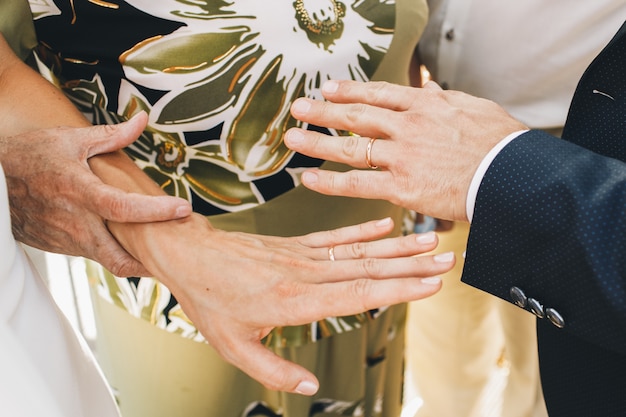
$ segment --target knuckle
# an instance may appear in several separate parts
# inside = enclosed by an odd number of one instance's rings
[[[300,285],[296,284],[295,282],[287,281],[280,281],[276,283],[273,290],[279,299],[290,299],[302,293],[302,289]]]
[[[347,107],[345,116],[351,125],[355,125],[358,124],[366,112],[367,106],[359,103],[360,104],[352,104]]]
[[[93,200],[98,202],[97,203],[96,207],[98,207],[102,217],[108,220],[123,222],[132,221],[133,217],[132,213],[133,205],[129,203],[126,199],[113,197],[110,193],[102,192],[97,194],[96,192]]]
[[[380,81],[378,82],[372,83],[372,87],[369,98],[372,102],[376,104],[384,101],[388,98],[390,89],[389,88],[389,83],[384,81]]]
[[[362,260],[363,269],[366,275],[370,278],[377,278],[381,276],[381,264],[376,259],[372,258],[367,258]]]
[[[359,259],[366,258],[367,256],[367,249],[366,251],[367,245],[363,242],[357,242],[352,244],[347,247],[348,256],[352,259]]]
[[[344,155],[350,158],[354,157],[357,154],[359,146],[359,138],[354,136],[346,136],[343,142],[342,147],[342,151]]]
[[[367,184],[363,184],[359,175],[356,175],[359,173],[357,173],[350,172],[346,174],[346,180],[348,188],[352,190],[362,190],[362,185],[364,186]]]
[[[367,310],[368,308],[366,301],[367,297],[371,294],[372,289],[372,285],[371,281],[364,279],[360,279],[353,282],[351,288],[352,293],[355,299],[360,301],[361,305],[360,309],[363,311]]]

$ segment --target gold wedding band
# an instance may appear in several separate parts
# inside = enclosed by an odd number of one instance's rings
[[[374,165],[373,164],[371,158],[371,153],[374,141],[376,140],[375,138],[371,138],[369,142],[366,149],[366,163],[369,168],[374,170],[378,168],[378,166]]]
[[[328,254],[330,261],[335,261],[334,248],[334,246],[330,246],[328,250]]]

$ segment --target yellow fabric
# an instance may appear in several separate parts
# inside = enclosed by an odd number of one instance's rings
[[[409,309],[407,350],[413,351],[419,350],[419,354],[409,355],[408,367],[413,380],[424,402],[416,417],[478,417],[496,415],[504,417],[547,417],[540,386],[535,324],[535,317],[509,303],[462,283],[460,279],[463,266],[462,255],[466,247],[469,230],[467,223],[456,223],[450,231],[439,233],[440,242],[437,252],[454,251],[457,255],[457,264],[453,270],[442,276],[443,286],[440,292],[432,297],[409,304]],[[492,385],[494,376],[502,379],[499,384]]]
[[[314,402],[320,405],[326,400],[341,399],[346,407],[359,407],[370,411],[366,415],[375,416],[398,417],[401,411],[406,305],[393,307],[367,326],[295,348],[275,349],[276,353],[300,364],[315,373],[321,383],[320,391],[314,398],[269,391],[234,367],[224,362],[209,345],[192,341],[162,330],[130,315],[96,295],[93,299],[99,331],[109,335],[115,335],[116,343],[107,344],[105,349],[98,348],[98,358],[116,394],[123,417],[220,416],[269,416],[273,414],[245,414],[243,407],[251,407],[259,400],[272,409],[282,411],[282,416],[307,416]],[[339,411],[315,414],[315,417],[346,415]],[[368,359],[377,363],[366,366]],[[378,407],[382,407],[380,413],[373,413]]]
[[[36,37],[29,5],[27,0],[2,0],[0,3],[0,30],[9,44],[17,55],[24,60],[27,58],[31,51],[36,45]]]

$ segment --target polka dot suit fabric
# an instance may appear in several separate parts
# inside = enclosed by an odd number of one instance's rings
[[[538,342],[543,389],[549,416],[626,416],[626,33],[626,26],[622,26],[617,35],[594,61],[582,77],[572,101],[562,140],[539,131],[525,133],[505,147],[489,168],[479,189],[467,250],[463,281],[509,301],[511,289],[517,288],[544,311],[555,310],[564,318],[565,326],[559,329],[544,315],[538,314]]]

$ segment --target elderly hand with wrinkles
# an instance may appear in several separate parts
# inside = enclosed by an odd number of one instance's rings
[[[511,133],[526,129],[524,125],[513,118],[495,103],[455,91],[445,91],[432,81],[423,88],[411,88],[380,82],[328,81],[321,89],[327,102],[302,98],[293,103],[291,111],[294,117],[308,123],[353,132],[361,136],[330,137],[317,132],[293,128],[286,133],[285,142],[292,150],[315,157],[338,162],[365,169],[340,173],[316,169],[302,173],[302,183],[310,189],[326,194],[385,199],[424,214],[448,220],[467,221],[466,200],[473,175],[486,154],[500,141]]]
[[[16,239],[31,246],[47,251],[86,257],[98,261],[119,276],[149,274],[142,264],[130,255],[107,230],[105,221],[128,222],[156,222],[185,217],[191,214],[191,206],[187,201],[169,196],[151,196],[126,192],[102,182],[90,169],[88,161],[91,157],[116,151],[134,141],[136,132],[129,132],[127,125],[122,124],[114,126],[96,126],[81,128],[55,128],[43,129],[4,138],[0,137],[0,162],[4,169],[8,186],[13,233]]]

